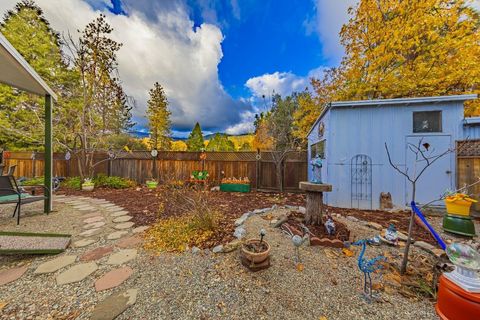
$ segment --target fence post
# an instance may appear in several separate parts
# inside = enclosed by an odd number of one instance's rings
[[[31,156],[32,162],[32,177],[33,179],[36,175],[36,151],[33,151]]]

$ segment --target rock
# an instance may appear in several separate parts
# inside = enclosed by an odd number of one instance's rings
[[[119,240],[115,245],[116,246],[120,248],[126,249],[127,248],[133,248],[142,243],[142,238],[137,235],[138,236],[133,236]]]
[[[247,220],[250,215],[250,213],[248,212],[246,213],[245,213],[239,218],[235,220],[235,226],[237,227],[241,225]]]
[[[288,221],[288,217],[284,215],[280,217],[274,225],[273,223],[273,227],[276,228],[280,227],[281,225],[287,221]]]
[[[84,237],[85,237],[93,235],[95,235],[101,232],[101,228],[92,228],[94,229],[90,229],[83,232],[78,235]]]
[[[3,285],[7,284],[14,281],[18,279],[27,271],[28,267],[29,266],[25,266],[21,267],[13,268],[0,272],[0,286]]]
[[[218,245],[216,246],[212,249],[213,254],[214,253],[219,253],[223,252],[223,245]]]
[[[134,234],[141,233],[145,231],[150,227],[148,226],[141,226],[134,228],[132,231]]]
[[[358,220],[360,219],[355,218],[357,217],[351,216],[347,216],[346,218],[351,221],[356,222],[360,221]]]
[[[246,230],[241,226],[240,226],[236,228],[233,235],[238,239],[240,240],[240,239],[244,238],[246,234]]]
[[[108,235],[107,238],[109,240],[113,240],[121,238],[123,236],[128,234],[128,231],[116,231],[118,232],[114,232]]]
[[[431,250],[431,253],[435,255],[435,256],[439,258],[443,256],[446,256],[446,252],[444,250],[437,248],[435,248]]]
[[[271,210],[275,210],[279,208],[280,207],[276,204],[274,204],[271,208]]]
[[[113,294],[102,301],[96,305],[92,313],[91,320],[112,320],[121,314],[129,307],[134,304],[135,304],[138,291],[137,289],[130,289],[120,293]]]
[[[104,217],[98,215],[94,215],[94,216],[88,218],[82,221],[85,222],[83,223],[90,224],[92,223],[104,221]]]
[[[233,251],[237,249],[243,243],[239,240],[235,240],[228,243],[224,246],[223,251],[224,253],[228,253]]]
[[[129,212],[124,210],[120,211],[112,213],[111,214],[112,217],[118,217],[126,215],[128,215]]]
[[[111,271],[107,273],[95,282],[95,288],[96,292],[109,289],[119,286],[133,274],[133,269],[127,266],[125,267],[119,268]]]
[[[123,215],[125,216],[121,216],[114,219],[113,220],[114,223],[125,222],[131,221],[132,217],[128,215]]]
[[[215,192],[220,191],[220,187],[219,186],[215,186],[211,188],[210,191]]]
[[[63,255],[65,256],[61,256],[40,264],[34,272],[36,274],[42,274],[51,273],[63,268],[75,262],[77,257],[76,255]]]
[[[283,206],[287,209],[292,210],[298,210],[299,207],[297,206],[287,205]]]
[[[193,254],[197,254],[201,252],[201,249],[195,246],[191,248],[191,250]]]
[[[96,222],[84,225],[83,228],[84,229],[90,229],[99,228],[105,225],[105,222],[101,221],[100,222]]]
[[[271,225],[273,226],[280,220],[276,219],[272,219],[270,222]]]
[[[409,237],[405,234],[401,232],[397,231],[398,238],[400,241],[404,241],[406,242],[408,238]],[[413,238],[411,239],[412,241],[413,243]]]
[[[137,254],[137,250],[135,249],[123,249],[125,250],[120,250],[120,251],[111,255],[106,263],[112,265],[119,265],[127,262],[135,258]]]
[[[374,222],[367,222],[366,226],[367,224],[367,226],[376,230],[382,230],[383,226],[382,228],[382,225],[379,224]]]
[[[134,224],[134,222],[123,222],[125,223],[120,223],[115,225],[114,228],[118,230],[121,230],[131,228]]]
[[[87,246],[96,242],[98,240],[90,239],[84,239],[77,241],[73,243],[73,246],[76,247],[83,247]]]
[[[302,206],[299,206],[298,209],[299,212],[303,214],[307,213],[306,212],[306,208]]]
[[[113,251],[113,247],[109,246],[110,247],[99,247],[86,252],[80,257],[80,261],[84,261],[86,262],[100,259]]]
[[[433,251],[435,248],[434,246],[426,242],[422,241],[416,241],[414,244],[414,246],[418,247],[428,252],[433,253]]]
[[[74,266],[67,270],[57,276],[56,280],[58,285],[60,285],[77,282],[81,281],[94,272],[99,268],[95,262],[89,262],[87,263],[79,264]]]

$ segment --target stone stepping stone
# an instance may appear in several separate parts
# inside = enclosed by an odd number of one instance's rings
[[[56,280],[58,285],[60,285],[77,282],[81,281],[94,272],[99,268],[95,262],[89,262],[85,263],[76,265],[65,271],[57,276]]]
[[[95,282],[95,289],[98,293],[98,291],[106,290],[117,287],[130,277],[133,273],[133,269],[127,266],[125,267],[119,268],[111,271],[107,273]]]
[[[91,207],[86,207],[78,209],[80,211],[90,211],[95,210],[95,208],[90,206]]]
[[[36,274],[41,274],[52,273],[69,265],[75,262],[77,257],[76,255],[64,255],[43,263],[37,267],[37,269],[33,272]]]
[[[120,211],[112,213],[111,214],[112,217],[117,217],[126,215],[130,212],[123,210],[121,211]]]
[[[75,204],[74,209],[89,208],[92,206],[89,204],[83,204],[81,205],[76,205]]]
[[[123,292],[113,294],[104,300],[97,304],[92,313],[91,320],[113,320],[121,314],[128,308],[133,305],[136,301],[138,289],[130,289]]]
[[[109,202],[107,203],[98,205],[101,207],[106,208],[114,206],[117,206],[114,204]]]
[[[115,245],[120,248],[126,249],[129,248],[133,248],[142,243],[142,238],[137,235],[135,236],[133,236],[119,240]]]
[[[99,228],[105,225],[105,222],[99,221],[101,222],[96,222],[87,224],[83,226],[83,229],[90,229]]]
[[[77,241],[73,243],[73,246],[78,248],[79,247],[84,247],[92,244],[98,241],[99,240],[89,239],[83,239],[78,241]]]
[[[109,240],[115,240],[120,238],[123,237],[123,236],[128,234],[128,231],[116,231],[118,232],[114,232],[108,235],[107,238]]]
[[[126,210],[124,208],[120,207],[109,207],[105,209],[109,212],[114,212]]]
[[[83,221],[83,222],[88,224],[98,222],[104,221],[104,217],[102,216],[97,215],[90,217],[84,220]]]
[[[131,228],[134,224],[134,222],[123,222],[125,223],[120,223],[115,225],[114,228],[118,230],[121,230]]]
[[[92,228],[94,229],[90,229],[83,232],[78,235],[84,237],[85,237],[97,234],[101,232],[101,228]]]
[[[137,250],[135,249],[125,249],[118,251],[118,252],[111,255],[110,254],[108,261],[105,263],[112,265],[120,265],[125,263],[135,258],[137,254]]]
[[[86,252],[80,257],[80,261],[85,262],[87,262],[100,259],[113,251],[113,247],[109,246],[110,247],[99,247]]]
[[[126,216],[121,216],[114,219],[113,220],[114,223],[125,222],[127,222],[131,220],[132,218],[131,216],[125,215]]]
[[[138,233],[141,233],[145,231],[150,227],[148,226],[140,226],[135,228],[131,231],[135,234]]]
[[[28,267],[29,266],[25,266],[21,267],[13,268],[0,272],[0,286],[3,285],[7,284],[14,281],[18,279],[27,271]]]
[[[95,212],[91,212],[93,213],[88,213],[82,214],[82,217],[87,218],[95,217],[99,216],[99,213]]]

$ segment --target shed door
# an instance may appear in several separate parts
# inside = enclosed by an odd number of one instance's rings
[[[417,182],[416,187],[416,203],[425,204],[439,198],[448,189],[453,189],[453,178],[452,155],[450,153],[435,161],[422,175]],[[408,148],[408,144],[418,145],[419,140],[423,138],[422,143],[429,143],[429,151],[425,153],[428,158],[441,154],[451,147],[451,136],[447,135],[437,136],[409,136],[406,140],[406,162],[410,176],[414,172],[415,168],[414,164],[417,163],[416,169],[417,174],[425,165],[426,161],[419,156],[419,160],[415,161],[415,154]],[[407,179],[406,184],[406,204],[409,205],[412,195],[411,184]],[[432,204],[435,205],[443,205],[443,202],[439,201]]]

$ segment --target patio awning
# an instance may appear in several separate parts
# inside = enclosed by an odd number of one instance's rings
[[[0,83],[8,85],[30,93],[45,97],[45,160],[44,185],[50,190],[47,195],[44,208],[45,212],[50,212],[52,208],[51,194],[52,178],[52,160],[53,156],[52,149],[52,116],[53,100],[57,100],[57,96],[53,91],[5,37],[0,32]]]

